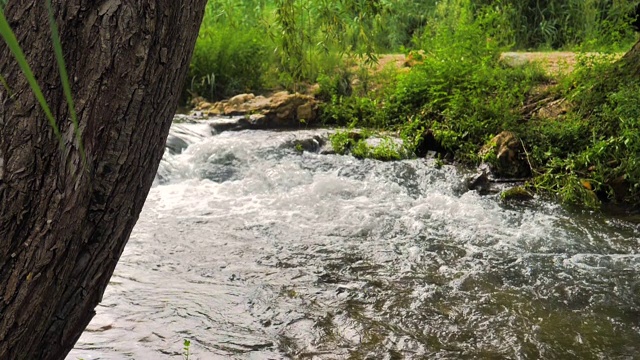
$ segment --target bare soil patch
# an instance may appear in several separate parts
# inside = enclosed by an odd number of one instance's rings
[[[580,54],[573,52],[506,52],[500,55],[502,60],[511,61],[517,63],[536,62],[540,63],[543,67],[550,75],[570,72],[574,69],[577,59]],[[379,61],[376,70],[384,69],[389,64],[393,64],[399,68],[405,67],[407,63],[405,54],[384,54],[379,56]],[[599,53],[586,53],[587,56],[592,55],[597,56]],[[622,56],[622,53],[616,56]]]

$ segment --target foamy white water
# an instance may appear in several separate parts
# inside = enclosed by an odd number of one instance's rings
[[[176,124],[170,133],[189,146],[180,154],[167,151],[140,218],[94,319],[68,359],[180,359],[183,339],[191,339],[192,359],[378,358],[382,359],[535,358],[629,359],[640,353],[640,235],[637,225],[599,215],[569,213],[554,204],[538,201],[527,204],[502,204],[497,198],[466,191],[459,171],[452,167],[436,168],[425,159],[384,162],[295,150],[298,142],[315,151],[327,136],[326,130],[289,132],[247,131],[212,134],[207,124]]]

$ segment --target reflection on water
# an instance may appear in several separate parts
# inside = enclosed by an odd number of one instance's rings
[[[640,232],[635,224],[594,214],[571,214],[550,203],[502,204],[496,198],[463,191],[460,174],[453,167],[438,169],[421,159],[386,163],[342,156],[296,151],[296,143],[321,145],[324,131],[223,133],[212,137],[206,124],[174,125],[171,134],[189,145],[184,152],[167,150],[145,207],[95,317],[68,359],[180,359],[183,339],[191,339],[192,359],[283,359],[287,358],[350,359],[633,359],[640,355]]]

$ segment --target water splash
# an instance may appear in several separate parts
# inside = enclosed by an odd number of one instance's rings
[[[595,214],[571,214],[555,205],[539,201],[521,205],[501,204],[497,198],[463,190],[461,171],[451,167],[437,168],[425,160],[382,162],[315,153],[326,141],[327,131],[272,132],[240,131],[213,135],[205,123],[173,125],[171,134],[189,145],[180,151],[167,151],[140,218],[94,319],[69,358],[102,359],[159,359],[180,357],[183,338],[190,338],[195,358],[379,358],[383,359],[534,358],[632,359],[640,350],[640,280],[639,231],[636,225]],[[301,142],[311,151],[299,152]]]

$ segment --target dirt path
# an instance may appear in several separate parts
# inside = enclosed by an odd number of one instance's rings
[[[606,54],[591,52],[582,54],[573,52],[507,52],[501,54],[501,59],[505,60],[512,59],[518,59],[522,61],[540,62],[545,69],[551,74],[567,73],[573,70],[580,55],[591,56],[606,56]],[[624,53],[619,53],[614,56],[616,59],[621,57]]]
[[[501,54],[501,59],[510,64],[517,65],[529,62],[540,62],[545,69],[551,74],[555,74],[564,73],[572,71],[576,63],[579,54],[572,52],[506,52]],[[406,57],[404,54],[385,54],[380,56],[377,68],[379,71],[392,62],[399,68],[405,67]],[[597,55],[597,53],[587,53],[587,55]],[[622,54],[617,55],[622,57]]]
[[[539,62],[549,73],[554,74],[572,71],[575,66],[577,59],[577,54],[573,52],[507,52],[501,54],[501,60],[505,61],[514,65],[526,62]]]

